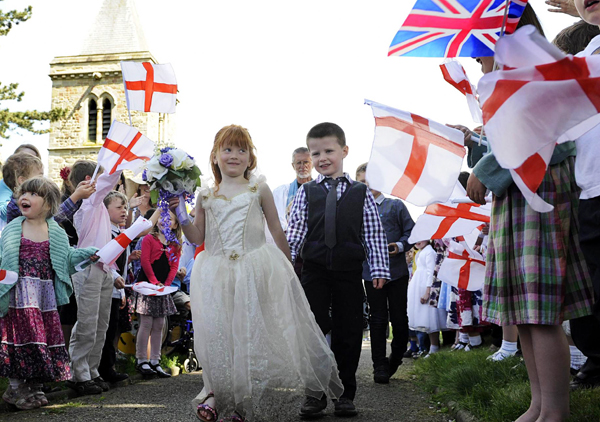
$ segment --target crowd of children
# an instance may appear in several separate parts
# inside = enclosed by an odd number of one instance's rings
[[[128,378],[115,370],[117,336],[127,328],[130,310],[139,316],[136,344],[136,369],[144,375],[171,376],[160,364],[162,333],[166,315],[191,311],[195,328],[196,351],[203,370],[203,389],[193,401],[194,416],[205,422],[217,421],[220,414],[232,422],[251,420],[266,388],[299,388],[306,396],[299,410],[302,418],[320,417],[331,399],[337,416],[356,416],[357,370],[362,346],[364,297],[368,297],[374,382],[387,383],[406,357],[438,353],[441,337],[454,343],[450,350],[469,351],[483,346],[481,332],[493,324],[502,328],[502,345],[489,359],[496,362],[516,354],[519,341],[531,385],[531,406],[517,421],[565,420],[569,413],[569,367],[579,370],[573,385],[600,384],[598,301],[600,272],[594,259],[599,254],[599,172],[594,171],[599,149],[595,142],[596,128],[575,141],[557,146],[538,193],[555,207],[549,214],[534,211],[490,151],[466,141],[473,173],[460,175],[470,199],[483,205],[488,191],[493,192],[491,223],[483,228],[472,248],[487,258],[484,290],[473,291],[452,287],[439,278],[439,270],[451,244],[465,239],[420,240],[413,246],[408,241],[414,223],[402,201],[391,199],[370,188],[365,178],[368,163],[357,168],[355,181],[343,169],[348,150],[344,130],[334,123],[321,123],[311,128],[306,137],[307,150],[318,176],[301,184],[281,217],[268,185],[253,173],[258,163],[253,142],[246,128],[234,125],[224,127],[216,134],[210,159],[215,185],[200,191],[191,217],[172,198],[169,228],[164,226],[149,199],[149,187],[138,183],[134,195],[124,195],[121,172],[96,174],[96,162],[77,160],[63,176],[63,190],[44,176],[40,153],[33,145],[23,144],[4,162],[0,191],[0,269],[19,274],[15,284],[0,283],[0,376],[10,380],[2,399],[22,410],[48,405],[42,386],[47,381],[64,381],[79,394],[96,394],[109,389],[111,383]],[[598,54],[600,42],[596,25],[600,25],[600,10],[593,1],[574,0],[578,12],[588,24],[579,23],[560,34],[555,43],[569,53]],[[97,252],[142,214],[154,224],[112,264],[99,262]],[[125,294],[124,286],[134,280],[161,286],[180,285],[190,279],[190,296],[180,290],[173,295]],[[196,260],[183,249],[182,236],[195,245],[205,244]],[[543,33],[529,4],[519,25],[533,24]],[[493,57],[479,57],[483,73],[494,71]],[[390,323],[394,334],[389,357],[386,342]],[[300,278],[292,265],[302,259]],[[471,130],[456,125],[470,141]],[[274,243],[266,242],[265,223]],[[566,336],[561,324],[571,320]]]

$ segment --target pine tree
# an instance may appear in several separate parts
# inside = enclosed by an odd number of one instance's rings
[[[66,116],[67,111],[63,109],[53,109],[49,111],[39,111],[35,110],[16,112],[12,112],[7,108],[0,108],[0,138],[9,138],[7,132],[18,127],[33,133],[38,134],[47,133],[49,130],[39,130],[34,128],[34,124],[41,121],[55,121]],[[32,7],[30,6],[20,12],[15,10],[4,12],[0,9],[0,36],[6,36],[14,26],[26,21],[32,16]],[[18,92],[18,83],[11,83],[3,86],[0,81],[0,102],[10,100],[21,102],[24,95],[24,91]]]

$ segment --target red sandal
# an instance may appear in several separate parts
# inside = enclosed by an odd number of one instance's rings
[[[218,417],[218,413],[217,413],[216,409],[204,403],[205,402],[210,398],[214,398],[214,396],[213,392],[210,392],[201,404],[198,404],[196,414],[197,418],[203,422],[216,422]],[[212,419],[208,419],[200,415],[199,412],[201,410],[209,413],[212,415]]]

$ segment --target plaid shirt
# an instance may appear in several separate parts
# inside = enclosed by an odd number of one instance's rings
[[[75,203],[69,197],[60,204],[58,212],[54,215],[54,219],[57,223],[61,224],[67,220],[72,220],[72,218],[75,213],[79,208],[82,202],[81,200]],[[7,221],[9,222],[13,220],[13,219],[22,215],[20,210],[17,204],[17,199],[12,198],[7,207]]]
[[[363,211],[363,225],[361,229],[361,238],[367,253],[367,261],[370,265],[372,278],[390,279],[389,266],[389,261],[386,236],[381,223],[377,206],[374,198],[367,188]],[[290,247],[293,262],[299,254],[305,240],[308,230],[308,204],[303,184],[298,190],[292,205],[287,232],[287,237]],[[349,174],[345,173],[336,187],[338,201],[352,181]],[[330,185],[327,178],[320,174],[315,181],[324,184],[329,191]]]

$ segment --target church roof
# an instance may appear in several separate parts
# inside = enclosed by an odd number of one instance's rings
[[[108,54],[149,51],[149,49],[141,26],[133,0],[104,0],[99,13],[83,45],[81,55]]]

